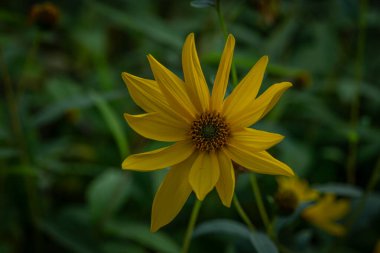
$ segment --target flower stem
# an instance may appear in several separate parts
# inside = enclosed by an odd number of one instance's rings
[[[187,253],[189,249],[191,241],[193,231],[198,215],[202,203],[201,201],[197,199],[193,207],[190,220],[188,224],[182,249],[181,253]]]
[[[349,138],[349,147],[346,166],[347,174],[347,181],[352,184],[356,183],[355,182],[355,170],[357,161],[358,139],[358,134],[357,127],[359,118],[360,104],[360,90],[363,77],[363,69],[364,55],[366,32],[366,15],[368,7],[368,0],[360,0],[359,25],[359,31],[357,48],[356,69],[356,80],[355,91],[353,101],[351,106],[350,119],[351,131]]]
[[[253,173],[251,173],[250,176],[250,180],[252,188],[258,207],[260,215],[266,229],[267,234],[271,237],[273,237],[273,233],[272,226],[269,220],[268,215],[265,208],[261,194],[259,186],[257,180],[256,175]]]
[[[216,9],[221,29],[226,40],[228,36],[228,30],[225,23],[224,18],[221,11],[221,7],[220,0],[217,0],[216,3]],[[238,83],[237,73],[235,64],[232,62],[231,70],[232,76],[232,82],[235,87]]]
[[[251,231],[254,231],[255,229],[254,225],[253,224],[244,210],[241,206],[241,205],[236,195],[236,193],[233,198],[233,202],[238,213],[242,219],[246,224]]]

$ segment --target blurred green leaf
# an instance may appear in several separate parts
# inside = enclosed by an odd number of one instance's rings
[[[191,1],[190,4],[192,7],[199,8],[203,8],[214,7],[216,5],[215,0],[193,0],[195,1]]]
[[[120,170],[115,170],[111,169],[105,171],[96,178],[90,185],[88,189],[87,195],[87,199],[90,210],[91,217],[95,221],[102,224],[116,212],[127,199],[130,193],[132,183],[131,178],[126,176],[126,173]]]
[[[355,186],[349,184],[339,183],[327,183],[329,184],[317,185],[316,185],[312,187],[322,193],[331,193],[335,194],[339,196],[350,197],[359,198],[362,194],[362,190],[359,188]]]
[[[119,119],[122,117],[117,117],[115,113],[111,107],[104,98],[100,96],[95,92],[94,91],[90,93],[90,97],[94,98],[95,104],[99,110],[108,126],[118,146],[120,154],[121,159],[122,159],[127,155],[130,153],[126,135],[125,135]]]
[[[102,248],[105,253],[146,253],[149,252],[142,247],[144,246],[141,246],[135,245],[129,242],[124,242],[126,241],[122,242],[107,242],[102,245]]]
[[[106,224],[106,232],[111,235],[125,239],[132,240],[139,243],[144,246],[153,250],[156,252],[175,253],[181,252],[178,246],[170,237],[165,235],[160,232],[152,233],[149,228],[145,225],[138,223],[134,222],[122,221],[114,221]]]
[[[56,222],[44,220],[39,222],[39,226],[41,230],[68,249],[72,252],[81,253],[95,253],[102,252],[96,247],[95,242],[91,244],[84,240],[80,234],[65,227]]]
[[[230,220],[220,219],[218,220],[213,220],[205,222],[197,226],[194,232],[193,236],[196,237],[207,234],[226,234],[230,236],[234,236],[242,238],[249,240],[252,245],[258,253],[277,253],[278,251],[275,245],[267,235],[261,232],[257,231],[250,231],[243,225],[237,222]]]
[[[274,226],[277,232],[278,231],[279,231],[285,227],[288,226],[296,221],[301,215],[304,209],[314,204],[313,200],[308,202],[306,202],[299,204],[295,211],[290,215],[286,216],[280,216],[275,220],[275,224]]]
[[[181,37],[177,35],[166,25],[160,20],[151,15],[142,17],[141,16],[136,16],[132,13],[127,13],[123,11],[109,6],[103,3],[92,1],[90,5],[93,8],[99,13],[112,20],[118,24],[127,28],[143,34],[145,36],[167,45],[173,46],[175,48],[181,48],[183,42]]]

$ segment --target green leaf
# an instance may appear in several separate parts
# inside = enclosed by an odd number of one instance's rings
[[[312,187],[322,193],[332,193],[340,196],[357,198],[361,196],[363,191],[359,188],[355,186],[347,184],[341,183],[327,183],[329,184],[319,185],[318,185]]]
[[[95,253],[100,252],[95,245],[85,241],[82,236],[76,234],[71,230],[60,224],[56,222],[48,221],[44,220],[39,222],[40,229],[65,247],[71,251],[68,252],[85,253]]]
[[[111,170],[111,169],[104,172],[95,179],[90,185],[88,189],[87,195],[87,199],[90,210],[91,215],[93,220],[99,223],[103,223],[116,212],[127,199],[131,191],[131,178],[127,178],[125,172],[120,170]]]
[[[118,117],[117,117],[111,106],[109,105],[105,99],[94,92],[90,92],[90,97],[92,97],[95,102],[95,104],[99,110],[108,126],[118,146],[120,154],[121,159],[122,158],[130,153],[126,135],[125,135],[119,119],[122,116]]]
[[[195,237],[207,234],[226,234],[232,236],[243,238],[248,240],[256,250],[259,253],[277,253],[278,251],[275,245],[267,235],[261,232],[257,231],[252,231],[248,230],[245,226],[235,221],[222,219],[217,219],[219,220],[214,220],[203,223],[198,226],[194,232],[193,236]]]
[[[156,252],[172,253],[176,253],[180,252],[178,245],[169,237],[159,232],[154,233],[150,232],[150,229],[146,225],[134,222],[122,221],[106,223],[106,232],[108,234],[137,242],[152,250]]]
[[[278,253],[277,247],[275,245],[267,235],[261,232],[253,231],[255,232],[251,232],[250,239],[251,243],[253,244],[255,248],[258,253]]]
[[[111,7],[98,1],[91,1],[91,7],[97,12],[107,18],[109,18],[117,24],[121,26],[131,30],[143,34],[143,35],[156,41],[171,46],[175,48],[181,48],[182,44],[182,39],[172,30],[159,19],[151,15],[147,15],[143,17],[134,13],[126,13],[125,11],[114,8]]]
[[[215,0],[193,0],[195,1],[191,1],[190,5],[193,7],[198,8],[203,8],[214,7],[216,5]]]
[[[301,215],[304,209],[316,203],[313,201],[309,201],[307,202],[306,202],[299,204],[295,211],[290,215],[286,216],[280,216],[275,220],[275,224],[274,226],[276,230],[276,231],[280,231],[282,228],[287,226],[291,224],[297,220]]]

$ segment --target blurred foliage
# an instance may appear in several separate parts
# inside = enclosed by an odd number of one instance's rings
[[[194,198],[189,201],[174,222],[155,234],[149,232],[151,202],[165,170],[147,174],[121,171],[120,162],[129,154],[156,148],[161,144],[143,139],[131,130],[123,120],[123,112],[135,113],[141,111],[131,100],[119,74],[123,71],[152,79],[146,56],[149,52],[181,77],[181,47],[187,33],[195,32],[202,65],[207,79],[212,83],[224,42],[212,1],[175,1],[165,0],[57,1],[48,6],[36,7],[37,1],[22,1],[1,1],[0,7],[0,253],[35,252],[117,253],[178,252],[186,228]],[[303,222],[297,212],[289,217],[278,217],[278,242],[292,252],[372,252],[380,236],[380,201],[379,186],[368,186],[380,152],[380,82],[377,75],[380,65],[378,40],[380,33],[380,3],[371,0],[364,11],[361,5],[367,1],[345,0],[269,0],[221,1],[221,8],[229,30],[237,39],[234,61],[240,78],[264,54],[269,55],[270,61],[262,90],[274,82],[287,80],[293,82],[294,88],[287,92],[277,107],[256,128],[283,134],[287,138],[271,152],[291,166],[300,177],[306,178],[321,191],[334,193],[343,198],[352,199],[352,213],[347,217],[355,217],[347,237],[336,239]],[[268,237],[264,233],[248,234],[235,209],[223,207],[213,192],[204,202],[192,246],[192,252],[264,252],[277,252],[267,243]],[[246,175],[240,175],[237,185],[237,194],[248,214],[259,229],[264,230]],[[271,218],[277,214],[272,195],[277,190],[273,176],[259,176],[258,180]],[[347,183],[346,166],[354,156],[355,184]],[[352,116],[352,105],[359,111],[356,121]]]

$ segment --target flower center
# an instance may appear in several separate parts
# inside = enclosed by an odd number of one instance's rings
[[[297,207],[299,203],[298,197],[297,197],[296,193],[291,190],[283,190],[276,193],[275,199],[281,212],[288,214],[293,213],[294,211]]]
[[[211,151],[218,150],[224,146],[225,146],[230,135],[230,129],[224,118],[219,113],[213,112],[204,112],[192,123],[190,131],[191,137],[195,147],[201,151]]]

